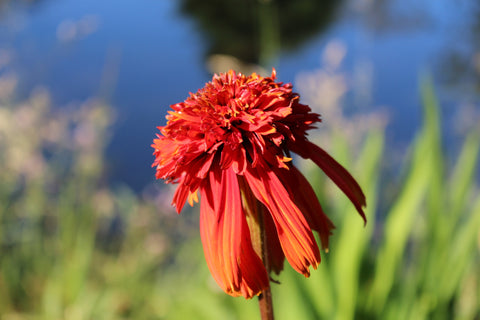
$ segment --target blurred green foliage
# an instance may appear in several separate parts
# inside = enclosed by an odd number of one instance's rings
[[[91,101],[73,110],[51,112],[47,94],[41,91],[22,104],[1,103],[0,112],[0,318],[5,320],[34,319],[253,319],[259,318],[256,299],[233,298],[223,293],[211,278],[205,263],[198,234],[197,213],[184,212],[180,218],[168,207],[169,198],[160,191],[137,195],[124,188],[110,188],[101,175],[107,165],[103,152],[111,117],[110,109],[100,102]],[[297,274],[286,263],[285,270],[278,278],[280,285],[272,284],[276,319],[478,319],[480,315],[480,198],[474,179],[480,143],[480,131],[474,131],[468,135],[453,165],[448,164],[442,146],[439,109],[431,86],[426,80],[422,88],[424,123],[409,151],[401,182],[393,183],[395,193],[387,197],[382,179],[385,149],[383,130],[371,127],[355,155],[342,131],[331,133],[331,153],[354,173],[363,187],[368,200],[366,228],[348,200],[317,170],[309,169],[309,176],[325,208],[337,227],[331,239],[330,253],[324,254],[322,263],[309,280]]]

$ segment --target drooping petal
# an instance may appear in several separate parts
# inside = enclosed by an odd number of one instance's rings
[[[323,248],[328,250],[329,244],[329,237],[334,226],[330,219],[326,216],[316,195],[315,192],[308,181],[303,175],[295,166],[291,165],[288,170],[278,170],[277,173],[286,187],[295,189],[289,192],[293,197],[294,201],[304,215],[311,228],[319,233]]]
[[[269,282],[267,273],[260,258],[255,252],[252,246],[250,234],[242,206],[238,181],[233,169],[211,171],[205,182],[200,188],[202,200],[201,204],[200,223],[201,237],[208,266],[215,279],[225,292],[233,296],[243,295],[246,299],[256,295],[269,286]]]
[[[366,206],[366,199],[364,194],[357,182],[346,169],[321,148],[307,140],[306,140],[292,145],[290,149],[304,158],[310,159],[322,169],[327,175],[345,194],[352,202],[366,225],[366,217],[362,208]]]
[[[196,176],[192,175],[183,174],[180,179],[179,184],[174,194],[172,202],[173,206],[175,206],[177,213],[180,213],[187,200],[192,207],[194,202],[198,202],[197,195],[197,190],[202,179],[197,178]]]
[[[281,245],[287,259],[294,269],[298,272],[308,276],[310,272],[309,267],[310,265],[316,268],[320,262],[320,254],[315,239],[307,222],[298,208],[292,200],[289,194],[273,171],[263,168],[255,167],[257,168],[248,168],[245,172],[245,177],[255,197],[267,207],[273,219]]]
[[[189,190],[188,186],[183,183],[183,181],[181,181],[175,191],[172,202],[173,205],[176,209],[177,213],[180,213],[189,195]]]

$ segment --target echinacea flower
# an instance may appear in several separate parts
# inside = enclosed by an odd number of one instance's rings
[[[225,74],[215,75],[212,80],[196,93],[190,95],[185,101],[171,106],[166,125],[158,128],[160,132],[153,144],[155,160],[152,166],[156,168],[156,178],[179,184],[172,201],[179,213],[188,199],[191,206],[201,196],[200,215],[200,232],[207,264],[215,280],[225,292],[233,296],[253,297],[269,287],[269,276],[258,245],[258,223],[261,218],[265,230],[268,264],[277,274],[282,270],[285,257],[297,272],[309,277],[310,267],[316,268],[320,262],[320,252],[312,231],[318,231],[323,248],[328,248],[328,239],[334,226],[324,212],[309,182],[292,163],[291,152],[313,161],[346,195],[366,222],[362,208],[366,205],[365,196],[356,181],[346,170],[321,148],[310,142],[305,135],[321,120],[319,115],[312,112],[308,106],[300,103],[298,94],[292,92],[292,85],[275,82],[276,73],[274,69],[270,78],[254,74],[247,76],[231,71]]]

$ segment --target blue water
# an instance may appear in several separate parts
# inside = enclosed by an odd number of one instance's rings
[[[155,127],[163,124],[168,105],[184,100],[190,91],[194,92],[212,77],[205,64],[209,49],[209,38],[196,18],[180,9],[182,0],[95,1],[91,0],[45,0],[30,3],[24,2],[3,5],[0,18],[0,49],[11,53],[12,61],[3,73],[14,72],[19,75],[20,83],[17,94],[19,99],[28,95],[34,87],[41,85],[51,90],[54,105],[60,107],[74,101],[82,101],[92,96],[99,96],[107,99],[115,109],[117,119],[108,149],[109,171],[112,181],[125,183],[138,191],[153,180],[152,158],[150,145],[156,131]],[[272,60],[281,81],[293,82],[299,73],[312,71],[321,68],[320,57],[327,43],[333,39],[341,41],[348,49],[343,68],[348,73],[354,73],[359,64],[366,62],[372,67],[371,94],[368,106],[358,104],[353,98],[346,101],[348,109],[357,112],[388,110],[390,121],[387,129],[388,139],[394,144],[411,140],[421,121],[421,112],[418,92],[420,74],[427,72],[432,74],[441,93],[442,104],[448,113],[464,102],[472,103],[478,108],[480,75],[471,67],[474,54],[480,52],[480,8],[475,0],[467,1],[428,0],[423,2],[399,0],[384,1],[362,8],[361,4],[369,1],[345,1],[334,9],[331,22],[292,49],[279,49]],[[452,55],[463,57],[467,66],[468,74],[462,68],[450,70]],[[75,25],[76,34],[69,31],[68,25]]]

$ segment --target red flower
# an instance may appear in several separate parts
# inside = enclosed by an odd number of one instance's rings
[[[315,269],[320,262],[320,254],[312,230],[318,231],[324,249],[328,247],[328,238],[334,226],[325,214],[306,178],[291,164],[290,151],[312,160],[328,175],[349,198],[366,222],[362,208],[366,205],[365,197],[360,187],[348,172],[322,149],[306,139],[307,130],[314,128],[314,124],[321,121],[319,115],[311,112],[309,106],[299,103],[299,95],[292,92],[292,85],[275,82],[275,70],[270,77],[262,77],[255,74],[248,77],[231,71],[225,74],[215,75],[211,82],[183,102],[171,106],[166,127],[161,127],[153,144],[155,160],[152,166],[156,167],[156,178],[179,184],[172,201],[179,213],[187,200],[191,205],[198,200],[197,191],[201,196],[200,219],[201,238],[207,263],[214,278],[224,291],[234,296],[242,295],[247,298],[260,294],[269,284],[269,276],[260,256],[256,226],[260,214],[266,231],[269,264],[274,272],[280,273],[285,257],[296,271],[308,277],[310,265]]]

